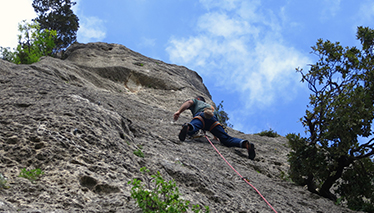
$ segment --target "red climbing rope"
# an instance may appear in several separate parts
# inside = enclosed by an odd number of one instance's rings
[[[213,144],[209,139],[206,134],[205,136],[210,143],[216,151],[222,158],[231,168],[232,169],[248,184],[253,188],[270,207],[275,213],[277,213],[277,212],[271,205],[263,196],[253,185],[246,180],[246,178],[243,178],[243,176],[231,166],[231,165],[222,155]]]

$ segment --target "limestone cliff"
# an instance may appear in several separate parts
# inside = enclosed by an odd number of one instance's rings
[[[140,168],[146,166],[153,173],[160,171],[163,177],[168,180],[174,179],[184,199],[189,200],[195,204],[208,205],[212,212],[273,212],[253,189],[240,178],[219,156],[205,138],[198,138],[180,143],[177,136],[182,124],[192,119],[189,112],[184,112],[177,123],[172,122],[172,115],[184,101],[197,95],[203,95],[211,103],[211,96],[202,79],[197,73],[184,67],[166,63],[143,56],[119,44],[91,43],[89,44],[75,44],[67,49],[65,59],[46,57],[31,65],[16,65],[0,59],[0,171],[7,179],[9,188],[0,190],[0,212],[140,212],[129,195],[131,186],[126,183],[130,180],[141,177]],[[271,138],[245,134],[229,128],[230,135],[249,140],[255,144],[258,157],[253,161],[249,160],[244,149],[225,147],[214,141],[216,147],[238,172],[247,177],[278,212],[352,212],[347,209],[339,207],[329,200],[310,193],[305,189],[281,178],[282,172],[287,172],[288,166],[286,155],[288,154],[287,140],[283,137]],[[40,168],[44,173],[39,180],[33,183],[26,179],[18,176],[22,168],[31,169]],[[140,146],[145,158],[133,154]]]

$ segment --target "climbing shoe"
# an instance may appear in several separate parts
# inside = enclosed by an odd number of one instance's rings
[[[182,125],[182,128],[179,134],[179,136],[178,136],[180,141],[184,141],[186,137],[187,133],[189,129],[189,125],[186,123]]]
[[[245,143],[245,146],[248,152],[248,158],[252,160],[254,160],[254,159],[256,155],[254,145],[253,143],[249,143],[246,139],[243,143]]]

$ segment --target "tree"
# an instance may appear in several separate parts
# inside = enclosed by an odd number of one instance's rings
[[[54,53],[60,50],[68,47],[68,46],[76,41],[76,34],[78,30],[79,26],[79,20],[77,16],[72,12],[71,7],[76,4],[70,0],[33,0],[32,5],[34,9],[38,16],[35,20],[40,24],[41,29],[53,30],[57,30],[56,47]]]
[[[216,109],[217,113],[216,116],[220,123],[225,127],[227,126],[232,128],[233,126],[232,124],[228,122],[229,118],[227,113],[224,111],[223,104],[223,100],[222,100],[219,105],[218,105]]]
[[[17,64],[30,64],[39,61],[41,56],[50,56],[55,45],[54,41],[56,36],[56,31],[45,30],[41,30],[39,24],[36,22],[32,23],[28,23],[24,21],[19,24],[18,28],[20,32],[20,35],[18,35],[18,43],[17,47],[14,52],[10,51],[10,47],[6,48],[1,47],[0,50],[3,59]]]
[[[15,57],[15,52],[12,52],[10,49],[10,47],[0,47],[0,51],[1,59],[8,61],[13,62],[13,61]]]
[[[312,53],[318,56],[318,61],[310,67],[308,72],[304,73],[302,69],[296,69],[302,76],[302,82],[306,82],[311,92],[309,105],[305,116],[301,119],[309,135],[307,138],[294,134],[287,135],[292,150],[289,155],[290,169],[290,176],[296,183],[307,186],[309,191],[333,200],[347,200],[348,207],[358,210],[364,208],[374,210],[374,178],[374,165],[371,159],[374,154],[374,140],[372,126],[374,115],[374,58],[373,54],[374,38],[374,31],[368,28],[358,27],[357,38],[362,42],[362,50],[355,47],[342,47],[339,42],[333,43],[319,39],[316,45],[312,47]],[[332,188],[336,189],[333,193]]]

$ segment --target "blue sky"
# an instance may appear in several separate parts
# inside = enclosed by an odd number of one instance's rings
[[[319,38],[335,42],[339,41],[343,46],[361,46],[356,39],[356,31],[358,26],[374,27],[374,2],[369,0],[353,1],[329,0],[270,0],[264,1],[254,0],[102,0],[79,0],[73,10],[80,20],[80,28],[78,32],[78,42],[85,43],[98,41],[121,44],[146,56],[174,64],[185,66],[199,73],[217,105],[223,100],[224,110],[229,114],[230,122],[236,129],[250,134],[272,129],[282,135],[289,133],[303,133],[304,129],[299,119],[304,115],[309,96],[307,85],[300,82],[302,76],[294,70],[298,67],[308,70],[308,65],[316,62],[316,56],[310,54],[311,48]],[[0,16],[1,20],[8,20],[0,23],[2,31],[0,38],[0,47],[15,47],[17,43],[17,24],[24,19],[30,20],[36,16],[31,5],[32,0],[15,0],[9,1],[1,0],[0,7],[4,9]]]

